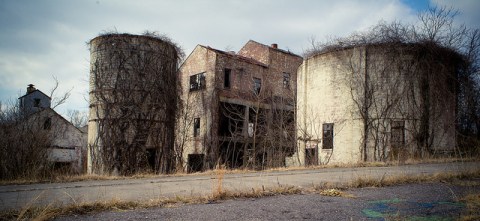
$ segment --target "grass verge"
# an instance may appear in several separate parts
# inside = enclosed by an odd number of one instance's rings
[[[467,209],[466,213],[462,214],[462,215],[459,220],[464,221],[469,221],[480,220],[480,194],[476,193],[478,194],[470,194],[461,199],[461,201],[465,203],[467,207]]]
[[[217,171],[221,170],[223,174],[237,174],[258,172],[257,170],[243,169],[231,169],[217,168],[213,170],[208,170],[203,172],[187,174],[188,173],[179,172],[172,174],[158,174],[145,172],[129,176],[94,175],[89,175],[85,174],[79,175],[60,175],[43,179],[28,179],[28,178],[12,180],[0,180],[0,185],[15,185],[41,183],[52,183],[75,182],[93,180],[116,180],[139,179],[154,178],[178,176],[216,175],[220,172]],[[333,168],[369,167],[380,167],[404,165],[410,165],[430,163],[466,162],[475,161],[479,160],[476,158],[433,158],[429,159],[425,159],[419,160],[409,159],[405,162],[392,161],[388,162],[364,162],[353,164],[337,164],[321,165],[310,167],[285,167],[273,168],[262,170],[262,172],[293,171],[314,169]]]
[[[384,178],[379,180],[375,179],[360,178],[352,182],[345,184],[326,184],[304,188],[300,188],[292,186],[279,185],[273,188],[253,188],[248,191],[231,191],[223,189],[223,173],[220,169],[212,186],[212,194],[204,196],[177,196],[169,198],[162,198],[145,201],[124,201],[116,199],[89,203],[78,203],[66,206],[57,207],[52,205],[42,206],[44,207],[28,206],[20,210],[12,210],[0,212],[0,220],[47,220],[64,215],[77,215],[96,213],[109,210],[118,211],[157,207],[173,207],[186,204],[198,204],[209,203],[221,200],[244,198],[256,198],[268,196],[297,194],[306,193],[317,193],[325,196],[346,197],[355,197],[342,191],[349,188],[372,187],[380,187],[411,183],[434,182],[462,183],[464,179],[480,178],[480,170],[455,174],[449,173],[431,175],[413,176],[400,176]],[[463,199],[467,205],[469,212],[462,216],[462,220],[478,220],[480,216],[480,194],[469,195]],[[478,184],[466,183],[469,185],[479,185]]]

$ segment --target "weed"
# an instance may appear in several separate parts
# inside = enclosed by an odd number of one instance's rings
[[[467,206],[467,210],[465,214],[462,214],[462,215],[459,220],[465,221],[476,220],[480,220],[480,194],[470,194],[461,199],[466,205]]]
[[[359,178],[355,181],[345,185],[332,183],[326,183],[308,188],[301,188],[293,186],[281,185],[271,188],[262,187],[244,191],[230,191],[223,188],[224,170],[218,168],[216,178],[212,187],[212,194],[205,196],[177,196],[169,198],[161,198],[145,201],[124,201],[116,199],[108,201],[102,201],[86,203],[79,202],[66,206],[62,206],[58,207],[53,205],[42,206],[32,206],[33,202],[21,210],[0,211],[0,219],[13,220],[11,219],[22,220],[27,219],[44,220],[51,219],[61,215],[86,214],[110,210],[129,210],[141,208],[160,207],[175,207],[184,204],[197,204],[206,203],[218,200],[242,198],[257,198],[267,196],[297,194],[305,192],[311,192],[329,196],[354,197],[341,191],[347,188],[368,187],[378,187],[395,185],[408,183],[429,182],[439,181],[455,183],[462,179],[470,179],[480,178],[480,170],[455,174],[446,173],[442,174],[415,176],[409,176],[405,175],[401,176],[383,177],[382,179],[364,178]],[[463,216],[464,220],[478,220],[480,217],[480,194],[466,196],[464,199],[470,212]],[[41,197],[40,194],[37,198]]]
[[[337,189],[332,188],[334,189],[326,189],[321,191],[320,194],[320,195],[327,196],[331,196],[336,197],[344,195],[344,192],[341,191]]]

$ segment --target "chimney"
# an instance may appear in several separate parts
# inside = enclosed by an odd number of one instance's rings
[[[271,47],[275,49],[279,48],[278,47],[278,44],[274,43],[270,45],[272,46]]]
[[[33,84],[29,84],[27,88],[27,94],[29,94],[35,91],[36,89]]]

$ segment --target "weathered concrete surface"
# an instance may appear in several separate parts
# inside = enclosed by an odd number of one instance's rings
[[[30,204],[40,205],[55,204],[67,204],[83,202],[106,201],[113,199],[130,200],[147,200],[178,195],[182,196],[201,195],[211,194],[218,182],[215,175],[195,175],[191,176],[181,176],[146,179],[132,179],[105,181],[89,181],[66,183],[36,184],[30,185],[12,185],[0,186],[0,210],[22,208]],[[238,174],[226,174],[223,179],[223,185],[226,190],[251,190],[252,188],[273,187],[280,185],[288,185],[304,187],[329,182],[347,183],[360,177],[365,178],[369,177],[381,179],[383,177],[402,175],[413,175],[432,174],[445,172],[454,173],[480,169],[480,162],[464,162],[461,163],[425,164],[385,167],[339,168],[275,172],[262,172]]]
[[[456,220],[467,210],[466,205],[458,200],[469,194],[480,194],[480,179],[468,180],[471,185],[436,182],[432,183],[412,184],[378,188],[362,188],[345,191],[353,197],[339,197],[323,196],[319,194],[307,194],[279,195],[271,197],[225,200],[204,204],[182,205],[178,207],[139,209],[127,211],[107,211],[94,214],[62,216],[55,219],[68,221],[77,220],[86,221],[107,220],[111,221],[117,220],[219,220],[323,220]]]

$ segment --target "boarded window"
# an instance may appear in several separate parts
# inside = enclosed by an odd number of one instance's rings
[[[200,133],[200,118],[194,118],[194,137],[197,137]]]
[[[230,88],[231,84],[231,69],[224,69],[224,88]]]
[[[253,78],[253,91],[255,95],[259,95],[261,90],[262,83],[260,78]]]
[[[285,73],[284,71],[283,76],[283,88],[288,89],[290,89],[290,75],[289,73]]]
[[[391,130],[391,145],[393,148],[397,148],[405,146],[405,121],[392,121]]]
[[[206,82],[205,81],[205,73],[201,73],[194,75],[190,76],[190,88],[189,86],[190,91],[194,91],[204,89],[205,87]]]
[[[324,123],[323,125],[322,148],[325,149],[333,149],[333,134],[334,124],[332,123]]]

